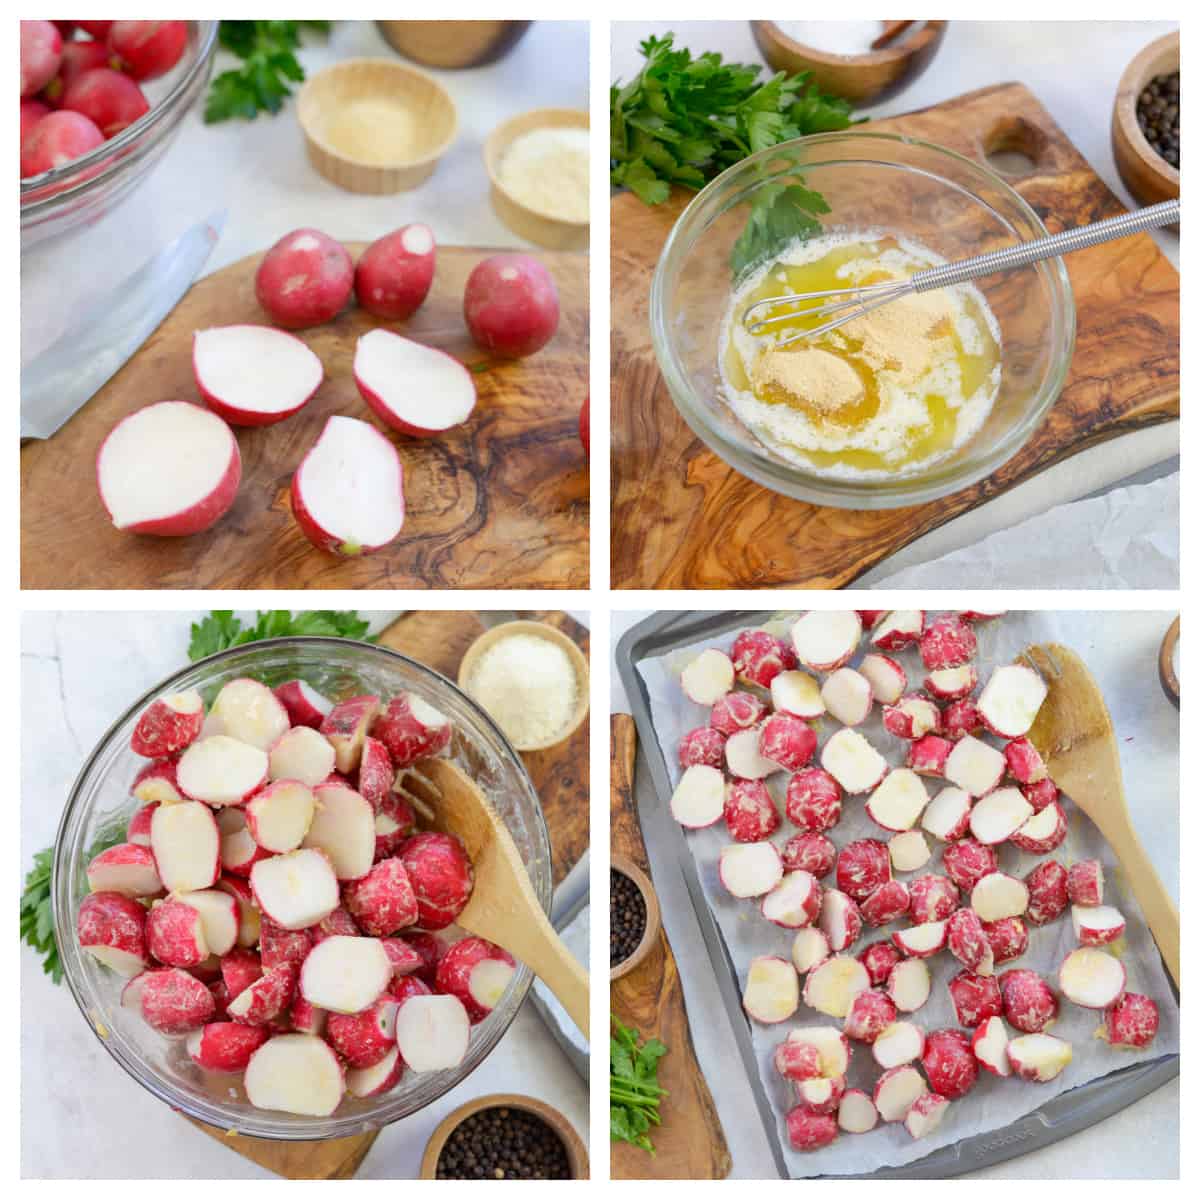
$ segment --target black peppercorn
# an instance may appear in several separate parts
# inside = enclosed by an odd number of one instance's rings
[[[482,1110],[466,1118],[450,1134],[438,1157],[436,1175],[438,1179],[540,1179],[565,1180],[571,1178],[567,1153],[560,1137],[544,1120],[535,1114],[514,1108],[500,1107]]]
[[[1179,168],[1180,112],[1179,98],[1180,72],[1176,72],[1155,76],[1140,93],[1137,103],[1137,118],[1139,126],[1148,143],[1164,160],[1174,167]]]
[[[647,915],[645,901],[640,890],[630,877],[613,868],[610,872],[610,967],[616,966],[631,956],[640,944],[646,929]]]

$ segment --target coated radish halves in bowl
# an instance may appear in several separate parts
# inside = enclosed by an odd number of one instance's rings
[[[198,388],[210,408],[229,423],[242,426],[265,426],[281,421],[304,407],[323,381],[323,368],[319,358],[297,337],[272,327],[244,324],[196,331],[193,343],[193,367]]]

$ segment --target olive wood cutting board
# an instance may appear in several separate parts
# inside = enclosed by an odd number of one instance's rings
[[[561,745],[521,755],[538,793],[551,837],[554,884],[558,884],[589,846],[588,802],[589,726],[588,719]],[[374,1132],[316,1142],[281,1142],[230,1134],[194,1120],[196,1127],[267,1170],[289,1179],[351,1179],[378,1135]],[[454,680],[467,648],[486,628],[475,611],[411,611],[400,617],[381,634],[379,643],[417,660]],[[515,613],[516,618],[541,621],[555,627],[575,641],[586,656],[589,650],[589,632],[566,614],[556,611]]]
[[[703,445],[678,414],[655,362],[648,325],[649,287],[665,238],[693,194],[676,188],[670,202],[652,209],[627,192],[611,202],[612,290],[612,586],[667,589],[793,586],[820,588],[843,586],[910,542],[1078,452],[1129,431],[1179,417],[1179,275],[1147,233],[1097,246],[1065,257],[1077,308],[1078,334],[1066,387],[1040,427],[1018,454],[989,478],[960,492],[920,506],[878,511],[854,511],[810,505],[772,492],[737,473]],[[868,129],[925,138],[977,160],[1001,150],[1023,152],[1033,165],[1007,179],[1054,232],[1119,214],[1125,209],[1027,88],[1012,82],[977,91],[918,112],[871,122]]]
[[[665,929],[660,927],[657,946],[628,974],[610,984],[611,1012],[645,1037],[658,1036],[669,1048],[659,1061],[658,1082],[669,1094],[662,1107],[663,1124],[652,1129],[654,1156],[626,1142],[611,1142],[611,1176],[615,1179],[724,1179],[733,1165],[713,1098],[695,1055],[681,982]],[[611,716],[611,785],[610,832],[612,852],[623,854],[649,875],[650,870],[633,791],[637,733],[633,718],[624,713]]]
[[[522,361],[494,363],[474,375],[479,401],[468,423],[435,438],[419,439],[384,430],[398,448],[405,473],[406,521],[398,540],[372,556],[348,560],[327,554],[308,543],[291,516],[289,497],[290,478],[331,414],[354,416],[382,427],[359,394],[351,370],[357,337],[378,325],[441,349],[472,365],[489,361],[470,339],[462,317],[462,293],[470,270],[492,252],[481,248],[439,246],[435,281],[425,304],[406,322],[385,322],[352,305],[331,323],[298,333],[324,363],[326,380],[301,412],[271,427],[235,429],[244,470],[236,504],[211,530],[181,539],[126,534],[113,528],[97,494],[93,463],[102,440],[119,419],[153,402],[170,399],[200,400],[191,366],[193,331],[217,325],[268,322],[254,296],[254,275],[261,256],[250,256],[199,281],[126,365],[52,439],[26,444],[21,454],[23,588],[473,588],[526,587],[582,588],[588,585],[589,472],[578,434],[579,413],[588,389],[588,256],[577,253],[536,252],[556,280],[561,308],[559,329],[543,351]],[[365,246],[347,243],[353,257]]]

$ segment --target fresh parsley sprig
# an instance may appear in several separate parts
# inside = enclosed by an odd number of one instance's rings
[[[668,1049],[658,1038],[651,1038],[640,1045],[637,1031],[626,1028],[614,1014],[611,1019],[612,1031],[610,1038],[610,1138],[614,1141],[627,1141],[654,1155],[654,1147],[649,1136],[650,1125],[661,1125],[660,1101],[670,1093],[657,1085],[658,1062]]]
[[[221,73],[213,79],[206,104],[204,118],[207,123],[216,123],[236,117],[253,120],[261,110],[276,114],[291,93],[291,84],[304,81],[305,73],[296,55],[304,29],[327,34],[333,22],[315,20],[311,21],[221,21],[218,36],[220,45],[244,61],[241,66]]]
[[[370,642],[374,640],[366,635],[370,623],[355,611],[316,610],[293,613],[287,610],[258,611],[255,625],[247,627],[229,610],[215,610],[200,622],[192,624],[188,655],[193,662],[229,648],[260,640],[289,636],[317,636],[338,637]]]

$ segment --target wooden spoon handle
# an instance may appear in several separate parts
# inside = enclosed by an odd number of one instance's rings
[[[1177,907],[1165,889],[1154,867],[1131,826],[1125,824],[1118,830],[1108,831],[1102,829],[1123,868],[1125,876],[1150,929],[1168,970],[1176,985],[1180,987],[1180,920]]]
[[[590,1039],[589,977],[584,968],[566,946],[540,908],[534,910],[532,923],[516,924],[505,930],[503,945],[542,980],[563,1006],[584,1036]]]

